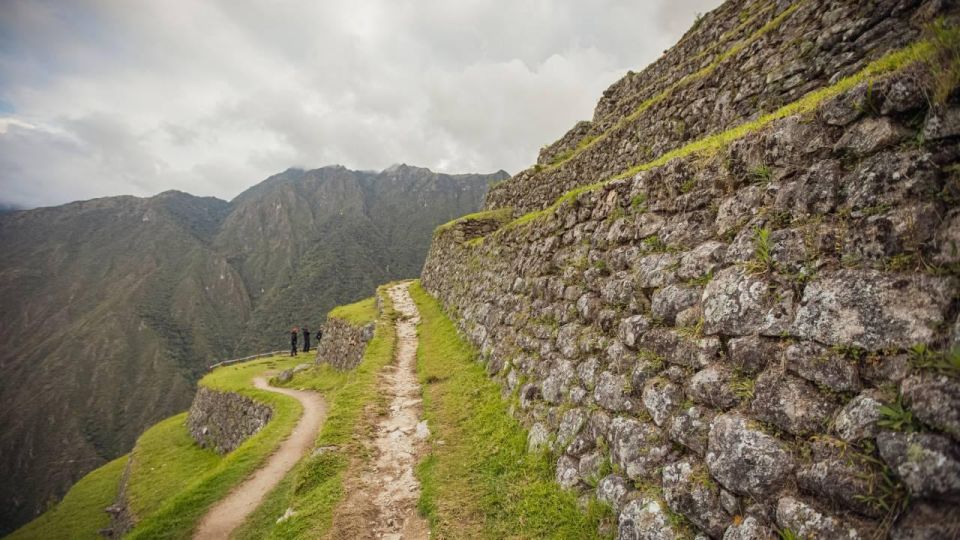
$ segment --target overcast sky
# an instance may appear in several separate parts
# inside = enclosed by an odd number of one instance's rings
[[[399,161],[445,172],[515,172],[534,163],[538,148],[558,138],[578,120],[589,119],[601,92],[630,69],[641,70],[680,38],[698,14],[718,6],[721,0],[352,0],[251,2],[244,0],[120,0],[84,1],[0,0],[0,203],[31,207],[117,194],[148,196],[171,188],[228,199],[270,175],[292,167],[312,168],[332,164],[377,171]]]

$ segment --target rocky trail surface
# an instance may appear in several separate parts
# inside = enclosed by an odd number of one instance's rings
[[[367,443],[373,459],[354,478],[346,480],[347,497],[337,511],[331,536],[335,538],[404,539],[424,539],[430,537],[427,522],[417,512],[416,505],[420,495],[420,485],[414,474],[414,466],[417,462],[424,442],[429,434],[425,422],[420,421],[421,409],[420,387],[415,374],[417,343],[416,325],[419,321],[419,314],[408,290],[410,283],[406,282],[390,288],[389,293],[395,308],[401,314],[396,323],[397,345],[395,364],[385,368],[379,382],[379,392],[390,404],[387,414],[373,420],[372,440]]]
[[[257,377],[254,381],[254,386],[259,389],[283,394],[297,399],[303,406],[304,412],[291,434],[269,458],[266,464],[257,471],[212,508],[202,520],[194,537],[196,539],[225,539],[259,506],[266,494],[275,487],[313,445],[326,415],[326,403],[320,395],[314,392],[273,387],[262,377]]]

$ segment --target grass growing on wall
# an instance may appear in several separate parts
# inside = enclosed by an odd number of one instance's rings
[[[64,498],[55,506],[37,518],[5,538],[12,540],[41,539],[50,540],[82,540],[103,538],[97,533],[101,529],[109,526],[110,520],[104,509],[113,503],[118,491],[120,479],[127,462],[128,456],[124,455],[87,474],[71,488]]]
[[[127,538],[188,538],[210,506],[221,499],[235,486],[261,465],[293,428],[302,412],[302,406],[295,399],[275,393],[254,389],[251,382],[254,377],[269,369],[277,370],[288,369],[303,360],[280,356],[216,369],[201,380],[200,384],[218,390],[235,391],[269,405],[273,410],[273,417],[265,427],[232,452],[207,462],[197,456],[197,448],[182,446],[182,436],[188,436],[181,414],[154,426],[170,437],[148,437],[135,447],[133,456],[143,451],[142,442],[149,444],[150,461],[168,461],[167,469],[161,473],[149,470],[138,472],[138,457],[131,472],[130,501],[133,508],[156,508],[150,515],[138,515],[139,523]],[[163,482],[176,492],[161,493],[157,488],[156,482]],[[182,460],[190,462],[192,466],[176,465],[172,462]],[[204,463],[209,467],[204,470],[197,470]]]
[[[596,538],[599,523],[611,515],[609,508],[593,502],[584,513],[578,508],[575,494],[562,490],[554,481],[554,460],[545,453],[527,453],[527,434],[521,425],[509,414],[498,385],[487,377],[482,366],[475,362],[476,350],[459,336],[451,320],[445,316],[439,304],[415,282],[410,291],[423,319],[418,330],[420,342],[417,356],[418,376],[423,386],[424,414],[432,431],[432,451],[416,470],[423,486],[419,508],[429,521],[435,538]]]
[[[376,320],[378,315],[376,303],[376,297],[371,297],[351,304],[336,307],[329,312],[328,317],[340,319],[345,321],[355,326],[362,326],[367,324]]]
[[[300,462],[268,496],[233,537],[240,539],[281,538],[319,538],[329,530],[336,506],[343,498],[343,481],[352,457],[357,457],[363,449],[358,442],[359,430],[363,429],[362,414],[367,404],[378,402],[377,385],[377,373],[393,359],[396,338],[394,324],[395,314],[385,291],[381,286],[384,310],[378,321],[376,331],[365,352],[363,360],[355,370],[340,372],[324,364],[298,374],[283,386],[319,391],[327,400],[328,414],[317,440],[316,447],[337,446],[336,450],[308,457]],[[278,524],[277,519],[290,507],[296,512],[294,516]]]
[[[198,476],[215,467],[224,457],[211,449],[205,449],[196,444],[186,428],[187,413],[182,413],[157,423],[149,429],[139,438],[133,451],[134,462],[131,468],[128,492],[131,509],[136,516],[149,516],[159,509],[169,496],[184,489]]]

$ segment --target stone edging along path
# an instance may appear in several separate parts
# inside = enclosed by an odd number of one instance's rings
[[[263,377],[256,377],[253,384],[257,389],[284,394],[297,399],[303,406],[303,413],[292,432],[269,458],[266,463],[210,509],[200,523],[194,536],[195,539],[225,539],[259,506],[263,499],[284,477],[313,445],[326,415],[326,403],[319,393],[270,386]]]

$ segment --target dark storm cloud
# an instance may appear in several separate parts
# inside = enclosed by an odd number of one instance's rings
[[[367,0],[251,2],[237,1],[44,2],[16,0],[5,3],[0,35],[0,203],[34,206],[113,194],[148,195],[171,188],[229,198],[260,179],[291,166],[313,167],[336,163],[359,169],[379,169],[400,161],[450,172],[518,170],[533,162],[538,148],[562,135],[576,120],[589,118],[601,91],[627,71],[641,69],[675,42],[698,14],[717,6],[720,0],[451,2],[436,0]]]

